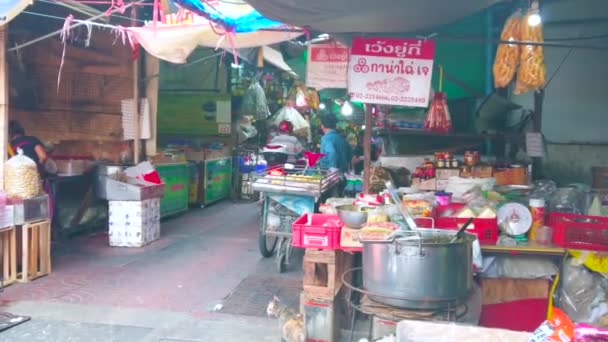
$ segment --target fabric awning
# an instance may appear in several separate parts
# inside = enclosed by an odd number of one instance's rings
[[[348,33],[413,32],[428,29],[450,23],[493,5],[502,0],[397,0],[308,0],[304,1],[288,0],[246,0],[250,4],[266,17],[288,24],[301,27],[309,27],[315,30],[328,33]]]
[[[208,23],[203,24],[197,24],[173,26],[158,26],[154,29],[152,25],[129,28],[143,48],[152,55],[160,59],[174,63],[181,64],[185,63],[188,57],[197,46],[202,46],[214,48],[222,48],[230,52],[236,49],[258,47],[275,44],[302,36],[303,32],[296,32],[270,31],[262,30],[245,33],[228,33],[220,36],[216,32],[221,32],[222,28],[212,28]]]
[[[32,4],[33,0],[5,0],[0,3],[0,26],[5,25],[8,23],[24,10],[26,7]]]

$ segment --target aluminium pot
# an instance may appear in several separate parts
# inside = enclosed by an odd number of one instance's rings
[[[476,239],[475,235],[467,233],[457,241],[453,243],[448,243],[457,231],[426,229],[406,232],[404,236],[394,239],[379,241],[363,241],[362,264],[363,286],[372,300],[389,305],[403,308],[420,309],[437,309],[459,304],[465,301],[472,286],[472,243]]]

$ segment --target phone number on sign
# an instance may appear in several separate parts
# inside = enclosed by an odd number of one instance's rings
[[[405,103],[424,103],[426,98],[418,97],[405,96],[393,95],[373,94],[365,93],[351,93],[350,96],[353,100],[368,100],[385,101],[389,101]]]

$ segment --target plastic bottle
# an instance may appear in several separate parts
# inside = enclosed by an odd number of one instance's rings
[[[536,241],[536,229],[545,225],[545,199],[535,199],[533,198],[529,200],[529,205],[532,216],[533,222],[529,234],[529,240]]]

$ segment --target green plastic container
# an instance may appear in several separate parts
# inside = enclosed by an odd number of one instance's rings
[[[188,210],[189,190],[189,171],[187,163],[174,163],[170,164],[163,164],[155,165],[155,167],[165,185],[165,193],[160,202],[160,214],[162,218],[180,213]]]

